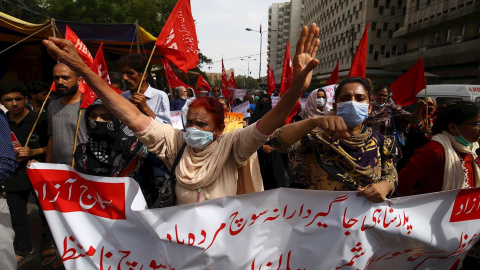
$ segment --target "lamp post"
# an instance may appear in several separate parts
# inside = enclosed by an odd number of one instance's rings
[[[247,82],[247,89],[248,87],[248,81],[247,81],[249,74],[250,76],[249,67],[249,63],[250,61],[254,61],[257,59],[246,59],[242,58],[239,60],[243,61],[247,61],[247,77],[245,77],[245,79]],[[250,58],[249,56],[248,58]]]
[[[262,26],[260,23],[260,29],[259,31],[251,29],[252,28],[246,28],[246,31],[251,31],[255,32],[260,33],[260,44],[259,61],[259,76],[258,78],[260,81],[261,77],[261,63],[262,45],[262,34],[265,32],[269,32],[267,31],[263,31],[262,33]],[[271,29],[268,31],[278,31],[278,29]]]

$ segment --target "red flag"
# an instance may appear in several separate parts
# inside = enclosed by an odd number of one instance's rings
[[[331,85],[337,84],[338,83],[339,75],[339,62],[338,60],[335,68],[328,80],[326,84],[326,86]]]
[[[198,77],[196,84],[199,88],[205,91],[210,91],[211,86],[210,85],[204,77],[199,74]]]
[[[293,77],[293,68],[292,63],[290,57],[289,42],[287,42],[286,47],[285,57],[283,67],[281,81],[280,90],[280,94],[283,94],[282,95],[290,88]]]
[[[180,80],[174,71],[168,59],[164,58],[163,57],[162,61],[165,73],[167,80],[168,83],[171,88],[180,87],[178,86],[191,87],[187,85],[181,80],[181,78]]]
[[[412,104],[416,101],[416,94],[427,87],[425,78],[424,73],[424,67],[421,55],[420,58],[414,66],[402,75],[393,83],[390,86],[392,93],[392,97],[395,102],[396,103],[402,106],[406,106]]]
[[[230,88],[228,87],[235,89],[237,89],[237,87],[235,79],[234,72],[232,71],[229,79],[227,83],[227,88]]]
[[[299,108],[301,107],[301,103],[299,99],[297,102],[297,103],[286,119],[284,123],[286,125],[290,123],[291,123],[291,122],[293,118],[297,113]]]
[[[185,73],[187,73],[187,70],[195,68],[199,62],[197,36],[191,10],[190,0],[179,0],[170,15],[157,39],[155,44],[162,54],[172,63]]]
[[[100,45],[98,50],[93,61],[92,71],[96,72],[106,83],[110,85],[111,83],[109,78],[108,71],[104,58],[103,53],[103,41]],[[83,83],[78,87],[84,87],[84,93],[80,107],[85,109],[86,108],[97,99],[97,96],[87,84]],[[112,87],[115,91],[119,92],[119,91]]]
[[[223,57],[222,59],[222,94],[225,98],[230,99],[230,94],[228,90],[227,92],[227,78],[223,62]]]
[[[81,41],[75,33],[70,29],[68,25],[66,25],[65,39],[70,40],[74,45],[78,53],[86,65],[91,69],[92,69],[93,63],[93,58],[85,44]]]
[[[349,73],[347,77],[358,77],[365,78],[366,76],[366,66],[368,46],[368,33],[369,23],[367,23],[367,24],[357,50],[353,59]]]
[[[268,84],[268,95],[270,95],[275,91],[276,87],[274,75],[272,71],[269,66],[268,64],[267,67],[267,76]]]

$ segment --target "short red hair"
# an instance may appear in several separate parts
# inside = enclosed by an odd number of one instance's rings
[[[224,125],[224,110],[222,104],[216,99],[212,97],[199,97],[192,101],[192,102],[189,107],[190,108],[202,108],[206,110],[212,117],[215,125],[218,129]]]

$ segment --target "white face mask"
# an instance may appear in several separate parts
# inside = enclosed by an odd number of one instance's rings
[[[321,98],[317,98],[317,106],[318,108],[322,108],[324,105],[325,107],[326,101],[322,96]]]
[[[194,148],[201,149],[205,148],[209,143],[213,141],[213,135],[214,133],[197,129],[193,127],[191,127],[186,129],[186,131],[183,135],[183,137],[186,143],[190,146]]]

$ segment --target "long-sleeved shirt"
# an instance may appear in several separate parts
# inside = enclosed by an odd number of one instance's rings
[[[0,193],[4,192],[3,191],[3,187],[1,186],[7,178],[9,178],[15,171],[18,165],[15,156],[12,143],[9,126],[4,112],[0,110]]]
[[[172,125],[170,114],[170,106],[168,97],[166,93],[154,88],[149,85],[147,89],[144,94],[146,98],[146,103],[149,107],[156,115],[155,120],[161,123],[164,123]],[[121,94],[124,98],[129,99],[132,97],[131,91],[126,91]]]

